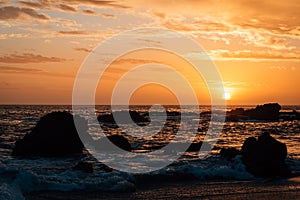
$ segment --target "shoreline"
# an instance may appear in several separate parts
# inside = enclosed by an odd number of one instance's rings
[[[26,199],[31,200],[47,200],[45,199],[61,200],[66,199],[75,200],[84,198],[88,200],[109,199],[152,199],[276,199],[280,200],[287,199],[300,199],[300,176],[288,179],[278,179],[274,180],[268,179],[263,179],[244,181],[235,180],[229,181],[204,181],[194,180],[170,182],[163,182],[158,184],[157,182],[138,184],[135,192],[112,192],[90,191],[70,191],[66,192],[58,191],[45,191],[33,192],[25,195]]]

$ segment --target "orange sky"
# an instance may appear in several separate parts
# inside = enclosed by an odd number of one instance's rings
[[[21,1],[0,1],[0,104],[72,104],[72,90],[77,71],[87,55],[104,39],[118,33],[135,28],[148,27],[161,27],[177,31],[194,39],[204,48],[214,61],[222,77],[226,92],[230,93],[232,97],[228,104],[260,104],[268,102],[278,102],[282,104],[300,104],[300,91],[298,87],[300,83],[300,5],[298,0],[274,1],[269,0],[259,1],[243,0],[239,1],[199,0],[174,1],[157,0],[147,1],[140,0],[126,1],[97,1],[80,0],[56,1],[51,0]],[[147,103],[160,100],[172,103],[176,101],[169,91],[148,86],[138,91],[132,98],[132,103]],[[96,97],[97,103],[105,104],[109,103],[110,83],[121,73],[111,70],[109,78],[99,85]],[[209,104],[210,100],[203,80],[199,79],[193,86],[201,103]],[[178,70],[184,73],[190,73],[180,62],[173,59],[171,65],[178,65]],[[117,65],[126,69],[126,61]],[[139,59],[138,55],[131,55],[131,58]],[[128,62],[132,64],[140,64],[136,62]]]

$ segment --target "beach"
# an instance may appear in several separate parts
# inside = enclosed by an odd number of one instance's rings
[[[72,200],[83,199],[91,200],[104,199],[149,199],[147,200],[156,199],[213,199],[217,200],[226,199],[270,199],[280,200],[284,199],[295,200],[300,198],[300,177],[297,178],[272,180],[263,179],[254,181],[187,181],[158,183],[156,182],[137,185],[136,191],[132,192],[116,193],[91,192],[81,191],[65,192],[51,191],[53,192],[46,191],[34,192],[26,196],[26,199],[31,200],[43,200],[50,199],[59,200],[68,199]]]

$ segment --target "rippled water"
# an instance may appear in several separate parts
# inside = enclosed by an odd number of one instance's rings
[[[51,158],[20,159],[10,156],[14,144],[16,140],[21,138],[34,127],[39,118],[48,113],[55,111],[71,111],[71,106],[21,106],[10,105],[6,106],[0,106],[0,177],[5,184],[13,184],[18,189],[11,189],[17,194],[16,190],[20,191],[20,193],[35,190],[67,190],[80,189],[115,190],[131,190],[134,186],[134,175],[116,171],[110,172],[106,172],[102,170],[102,164],[97,162],[91,155],[55,159]],[[194,152],[187,153],[182,157],[171,165],[161,170],[151,173],[151,175],[168,176],[174,176],[174,174],[190,174],[201,179],[221,178],[230,179],[249,179],[253,178],[250,174],[246,172],[239,157],[230,162],[220,159],[217,154],[222,147],[234,147],[240,149],[244,141],[247,137],[259,135],[262,131],[269,131],[273,137],[286,144],[288,149],[288,157],[287,162],[292,170],[298,172],[300,171],[300,125],[299,121],[281,121],[279,122],[225,122],[222,133],[220,136],[209,157],[203,160],[198,160],[198,154]],[[188,124],[180,124],[172,123],[154,137],[147,137],[145,141],[136,138],[131,141],[136,151],[146,151],[152,148],[156,145],[160,146],[169,142],[170,136],[174,135],[174,127],[180,126],[188,126]],[[91,175],[83,174],[71,171],[71,167],[81,160],[92,162],[95,168],[95,173]],[[205,115],[201,117],[196,140],[202,140],[205,135],[209,122],[210,117]],[[109,112],[109,107],[105,106],[96,106],[97,115],[103,114]],[[300,110],[300,106],[283,106],[282,111]],[[180,112],[195,113],[195,107],[189,106]],[[130,108],[144,112],[149,108],[143,106],[137,106]],[[94,124],[89,127],[90,132],[96,137],[95,126],[99,126]],[[209,105],[200,107],[201,112],[210,110]],[[179,111],[177,107],[168,106],[168,111]],[[186,142],[194,140],[189,138],[180,138],[180,142]],[[122,132],[118,129],[108,129],[112,132]],[[128,132],[133,132],[136,130],[128,126]],[[230,106],[226,109],[230,110],[238,106]],[[239,106],[248,109],[254,106]],[[119,106],[117,110],[124,110],[124,107]],[[7,188],[3,183],[0,187],[0,192],[2,187]],[[160,127],[152,126],[159,131]],[[151,110],[159,113],[161,110]]]

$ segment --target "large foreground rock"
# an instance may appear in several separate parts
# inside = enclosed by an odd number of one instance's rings
[[[72,154],[82,153],[84,146],[79,137],[73,120],[73,115],[67,112],[52,112],[42,117],[38,122],[31,132],[25,135],[24,138],[16,142],[13,151],[13,155],[22,156],[30,156],[34,155],[41,156],[66,156]],[[78,118],[82,122],[83,126],[82,125],[83,130],[87,130],[87,126],[84,119]]]
[[[246,166],[247,170],[251,173],[256,176],[264,177],[271,176],[285,176],[289,174],[288,166],[285,163],[285,159],[287,155],[287,149],[286,145],[282,143],[271,137],[269,133],[263,133],[257,139],[253,137],[247,138],[242,147],[241,153],[243,162]]]

